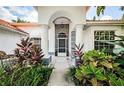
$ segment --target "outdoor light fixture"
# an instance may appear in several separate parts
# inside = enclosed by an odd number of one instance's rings
[[[64,28],[64,26],[63,22],[61,22],[60,27],[63,28]]]

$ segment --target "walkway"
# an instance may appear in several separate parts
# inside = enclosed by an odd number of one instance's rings
[[[70,62],[68,57],[56,57],[55,59],[54,68],[55,68],[52,73],[49,81],[48,86],[73,86],[75,85],[71,82],[67,82],[65,79],[65,74],[67,73],[68,69],[71,65],[71,62]]]

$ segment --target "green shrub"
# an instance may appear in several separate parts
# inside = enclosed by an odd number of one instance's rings
[[[73,70],[71,70],[71,68],[69,73],[74,73],[70,75],[73,79],[72,80],[74,81],[75,85],[88,86],[88,85],[91,86],[111,86],[109,85],[114,86],[123,86],[124,84],[124,70],[118,66],[120,65],[120,64],[114,61],[113,57],[111,55],[105,54],[105,53],[94,50],[90,51],[89,51],[85,53],[84,54],[82,58],[83,59],[83,63],[78,67]],[[72,71],[74,72],[71,72]]]
[[[44,67],[40,66],[31,66],[33,67],[20,68],[16,69],[15,68],[11,74],[7,75],[4,69],[1,68],[0,71],[0,85],[3,86],[38,86],[43,85],[43,86],[48,84],[48,81],[50,76],[52,72],[52,70],[53,68]]]

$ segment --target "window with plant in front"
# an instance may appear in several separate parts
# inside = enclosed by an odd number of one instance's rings
[[[31,38],[31,40],[34,44],[40,48],[41,48],[41,38]]]
[[[114,41],[115,37],[114,39],[115,32],[113,31],[95,31],[94,34],[94,49],[97,50],[101,50],[105,49],[107,52],[111,52],[113,50],[114,46],[114,45],[106,43],[104,42],[112,41],[110,42]]]

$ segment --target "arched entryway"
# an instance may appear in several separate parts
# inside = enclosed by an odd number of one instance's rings
[[[69,44],[68,41],[69,43],[69,26],[70,20],[68,18],[64,17],[60,17],[54,20],[55,30],[55,56],[68,56],[69,54],[69,46],[68,48]]]

